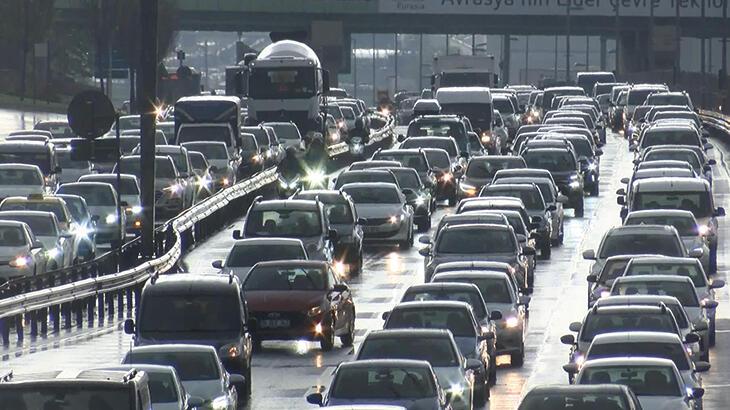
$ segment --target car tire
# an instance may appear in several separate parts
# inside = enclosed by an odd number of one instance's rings
[[[708,346],[710,347],[714,347],[716,343],[716,329],[715,320],[710,320],[709,326],[708,337]]]
[[[427,215],[418,225],[418,228],[419,232],[426,232],[431,229],[431,224],[432,226],[431,219],[431,215]]]
[[[335,337],[334,332],[335,324],[333,320],[330,326],[324,330],[322,335],[320,339],[320,347],[322,351],[329,351],[333,349],[335,341]]]
[[[414,236],[413,233],[413,229],[411,228],[409,232],[409,234],[406,240],[400,242],[399,245],[400,249],[406,250],[411,248],[413,244],[413,240]]]
[[[579,201],[576,205],[574,209],[575,216],[578,217],[583,217],[584,215],[584,199],[581,197]]]
[[[599,196],[599,182],[596,180],[590,191],[590,196],[594,196],[595,197]]]
[[[717,244],[714,245],[710,247],[709,256],[709,273],[714,274],[718,273],[717,272]]]
[[[524,340],[521,345],[520,350],[516,353],[512,353],[511,356],[511,363],[512,367],[522,367],[524,363]]]
[[[343,346],[347,347],[351,347],[352,346],[354,342],[355,332],[355,326],[354,319],[352,320],[348,326],[348,330],[346,334],[340,337],[340,340]],[[355,312],[353,310],[353,318]]]
[[[540,252],[541,259],[548,260],[551,258],[551,246],[549,241],[541,247]]]
[[[497,382],[497,369],[496,358],[494,353],[490,359],[490,368],[488,384],[490,386],[495,386]]]

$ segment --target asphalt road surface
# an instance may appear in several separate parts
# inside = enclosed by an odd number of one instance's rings
[[[560,367],[567,361],[568,347],[560,343],[559,336],[568,333],[568,323],[581,319],[586,310],[586,277],[590,262],[581,259],[582,249],[595,247],[607,228],[620,224],[619,211],[614,192],[620,187],[620,178],[630,175],[632,154],[628,152],[626,140],[610,135],[601,160],[600,196],[586,198],[585,218],[574,218],[569,210],[565,225],[565,244],[553,250],[551,261],[539,261],[530,309],[525,364],[520,368],[511,368],[507,357],[499,358],[498,384],[493,388],[489,409],[514,409],[521,396],[532,386],[547,383],[567,384],[567,377]],[[321,352],[317,343],[303,342],[265,342],[262,351],[254,355],[253,396],[246,408],[253,409],[311,408],[304,397],[315,387],[329,385],[331,372],[338,363],[352,359],[353,348],[336,347],[328,353]],[[0,364],[1,369],[11,368],[17,373],[55,369],[80,368],[117,363],[130,346],[132,340],[120,330],[121,319],[117,318],[101,327],[58,335],[43,340],[29,341],[5,351]],[[372,247],[366,249],[363,275],[348,282],[353,290],[357,311],[357,335],[355,349],[368,331],[382,327],[381,313],[394,305],[408,286],[422,281],[423,259],[417,252],[418,245],[407,252],[388,246]],[[706,392],[704,404],[706,410],[726,409],[730,400],[730,301],[727,287],[718,291],[717,345],[711,352],[712,369],[703,376]],[[242,225],[239,220],[188,254],[184,261],[191,272],[214,272],[210,261],[225,258],[232,242],[232,230]],[[715,140],[716,148],[710,152],[719,161],[714,171],[714,189],[717,205],[730,209],[727,165],[724,159],[729,147]],[[725,279],[728,270],[726,246],[730,220],[720,220],[719,277]],[[434,217],[434,222],[452,209],[441,206]]]

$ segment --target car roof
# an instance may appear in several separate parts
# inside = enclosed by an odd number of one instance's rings
[[[462,271],[458,272],[450,271],[445,272],[440,272],[436,274],[432,280],[436,278],[443,279],[469,278],[472,279],[479,278],[502,279],[509,280],[509,278],[505,272],[493,271]]]
[[[0,212],[0,220],[4,216],[17,216],[15,217],[24,216],[29,216],[49,218],[56,218],[54,213],[47,211],[25,210],[4,210]]]
[[[158,344],[156,345],[137,346],[131,349],[128,353],[129,354],[152,352],[210,352],[217,353],[214,347],[208,345],[194,344]]]
[[[453,261],[451,262],[445,262],[438,265],[436,269],[453,268],[462,268],[466,269],[473,268],[484,268],[488,269],[493,268],[497,269],[501,268],[506,269],[512,266],[505,262],[491,261]]]
[[[371,331],[367,334],[366,339],[376,339],[396,337],[402,338],[405,337],[415,338],[426,337],[441,337],[450,338],[450,331],[443,329],[427,329],[410,328],[406,329],[379,329]]]
[[[386,367],[390,368],[397,367],[412,367],[422,368],[426,367],[431,368],[430,364],[426,361],[419,360],[397,359],[368,359],[366,360],[362,360],[343,362],[338,366],[338,369],[343,368],[349,368],[353,367],[355,368],[362,367],[366,368],[371,367]]]
[[[0,151],[7,152],[17,151],[26,152],[42,151],[46,151],[50,149],[50,145],[46,142],[31,141],[23,140],[15,140],[11,141],[6,141],[0,142]]]
[[[676,229],[673,227],[665,225],[659,225],[643,224],[641,225],[627,225],[615,227],[611,228],[607,233],[607,235],[628,235],[649,233],[661,233],[659,234],[676,232]]]
[[[254,267],[295,267],[316,268],[320,269],[325,270],[330,266],[326,261],[310,260],[276,260],[274,261],[257,262]]]
[[[31,164],[15,163],[2,163],[4,164],[0,164],[0,169],[13,169],[34,170],[39,170],[40,172],[40,168],[36,165]]]
[[[301,239],[289,238],[285,238],[275,237],[271,238],[261,237],[256,237],[254,238],[248,238],[236,240],[233,245],[235,247],[239,246],[243,246],[251,244],[274,245],[278,245],[303,246]]]
[[[594,306],[604,307],[613,306],[634,306],[638,305],[659,306],[663,303],[665,305],[682,305],[676,297],[667,295],[644,295],[636,294],[634,295],[612,295],[599,298]]]
[[[671,190],[694,191],[698,190],[709,191],[710,189],[709,182],[704,179],[698,178],[659,177],[639,180],[634,182],[634,190],[646,191]]]
[[[457,231],[473,229],[507,231],[512,228],[508,225],[503,225],[488,223],[469,223],[471,224],[449,225],[445,226],[439,234],[441,234],[445,231]]]
[[[556,393],[560,395],[565,394],[580,393],[584,393],[588,394],[593,393],[627,393],[629,388],[625,385],[613,384],[586,384],[584,385],[571,384],[567,385],[542,385],[534,387],[527,394],[550,393]]]
[[[105,180],[112,179],[116,180],[118,174],[114,173],[101,173],[97,174],[91,174],[83,175],[80,177],[78,182],[95,182],[88,180],[99,179]],[[136,176],[132,174],[127,174],[121,173],[123,174],[119,174],[119,178],[122,179],[137,180]]]
[[[403,309],[404,310],[410,309],[427,308],[437,308],[466,309],[471,310],[471,307],[468,303],[459,301],[412,301],[408,302],[401,302],[396,305],[393,310]]]
[[[595,336],[592,342],[592,345],[604,344],[627,343],[644,343],[648,342],[655,343],[682,343],[678,335],[673,333],[644,331],[632,331],[630,332],[616,332],[599,334]]]
[[[584,362],[583,367],[584,368],[610,366],[625,366],[629,367],[634,366],[665,366],[675,368],[674,364],[671,360],[662,358],[636,357],[615,357],[613,358],[605,358],[588,360]]]
[[[485,186],[485,192],[489,192],[491,190],[502,190],[507,189],[514,190],[535,191],[533,190],[538,189],[534,183],[530,182],[523,183],[512,183],[492,184]]]
[[[238,292],[238,279],[229,275],[213,274],[185,273],[186,274],[166,275],[161,275],[155,280],[147,282],[143,290],[143,294],[194,295],[218,295],[225,291],[234,291]]]
[[[110,183],[102,182],[85,181],[83,182],[74,182],[66,183],[62,184],[59,188],[66,186],[68,187],[83,186],[92,186],[97,188],[98,189],[114,189],[114,188]]]
[[[643,256],[641,257],[636,257],[632,258],[632,264],[660,264],[667,265],[665,264],[674,265],[680,264],[685,265],[695,265],[701,262],[696,258],[682,257],[658,256]],[[668,276],[674,276],[673,274]]]
[[[474,284],[459,282],[427,282],[429,283],[418,284],[409,286],[404,293],[426,291],[430,290],[455,291],[469,291],[478,290]]]
[[[587,313],[591,315],[597,314],[602,315],[606,315],[629,312],[632,312],[639,315],[658,314],[664,314],[665,310],[660,306],[644,304],[634,304],[630,305],[611,305],[595,307]]]
[[[644,217],[667,216],[679,217],[683,216],[689,218],[695,218],[691,211],[676,209],[653,209],[651,210],[642,210],[632,211],[628,213],[626,219],[627,219],[633,216],[638,217]]]
[[[379,182],[353,182],[342,185],[341,189],[344,190],[348,188],[388,188],[400,192],[396,184],[391,183]]]
[[[12,226],[20,228],[21,228],[28,225],[23,222],[19,221],[10,219],[2,219],[2,217],[0,214],[0,225],[5,226]]]
[[[254,203],[253,207],[257,210],[270,210],[283,209],[306,210],[319,210],[318,205],[316,201],[310,200],[304,200],[286,199],[284,200],[266,200]]]
[[[689,283],[694,289],[694,285],[692,281],[689,277],[681,275],[634,275],[632,276],[622,276],[615,279],[614,284],[623,283],[650,282],[660,282],[658,283],[675,282],[679,283],[682,282]]]

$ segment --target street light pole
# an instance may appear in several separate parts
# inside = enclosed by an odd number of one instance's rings
[[[419,83],[418,81],[419,86],[419,90],[420,92],[423,88],[423,33],[419,34]]]
[[[352,41],[353,66],[352,68],[353,78],[353,90],[354,98],[357,99],[358,93],[357,70],[357,44],[356,39],[353,38]]]
[[[394,96],[398,91],[398,37],[398,33],[394,33],[394,38],[395,43],[394,50],[394,90]]]
[[[571,2],[567,2],[566,11],[567,14],[566,19],[566,82],[570,83],[570,46],[571,24],[571,15],[570,17]]]
[[[524,79],[525,84],[529,84],[529,35],[526,35],[525,38],[525,81]]]
[[[375,106],[377,103],[376,79],[376,54],[375,37],[376,39],[375,33],[372,33],[372,77],[373,97],[373,101]]]
[[[621,71],[620,64],[621,45],[620,22],[620,15],[619,10],[620,2],[618,0],[615,7],[615,73],[617,74]]]

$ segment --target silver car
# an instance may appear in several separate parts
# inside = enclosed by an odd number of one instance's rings
[[[77,260],[74,247],[73,235],[62,230],[55,215],[51,212],[35,211],[0,211],[0,220],[12,220],[22,222],[28,225],[38,241],[42,242],[47,260],[46,266],[48,270],[54,270],[64,268],[70,266]]]
[[[236,170],[234,166],[241,160],[234,158],[230,158],[225,142],[209,141],[199,141],[195,142],[187,142],[180,145],[190,151],[197,151],[204,155],[211,167],[209,171],[213,179],[213,192],[226,187],[232,185],[236,182]],[[255,163],[263,163],[263,159],[259,153],[250,153],[251,158],[248,163],[256,159]]]
[[[116,191],[113,186],[107,183],[95,182],[77,182],[73,183],[64,184],[57,189],[56,194],[68,194],[77,195],[85,198],[91,214],[97,220],[96,231],[96,240],[97,244],[108,243],[113,247],[117,247],[121,245],[125,239],[126,233],[126,212],[118,212],[120,205]]]
[[[41,195],[45,192],[45,187],[44,177],[39,167],[35,165],[27,164],[0,164],[0,199],[13,196],[26,196],[34,194]]]
[[[14,220],[0,219],[0,281],[5,281],[13,278],[29,276],[45,273],[47,262],[47,257],[44,246],[35,236],[28,225],[26,223]]]
[[[226,274],[232,273],[238,277],[243,284],[249,272],[254,265],[260,262],[280,260],[308,260],[307,253],[301,240],[290,238],[250,238],[237,240],[231,249],[225,261],[216,260],[211,263],[213,267],[221,270],[221,273]]]
[[[412,207],[408,205],[405,195],[399,190],[397,185],[386,183],[353,183],[342,186],[341,190],[350,196],[354,204],[358,217],[363,219],[362,229],[364,241],[381,243],[388,242],[399,244],[401,248],[406,249],[412,247],[414,236],[414,212]]]
[[[126,227],[127,233],[132,233],[137,234],[141,232],[141,217],[142,212],[140,187],[136,176],[131,174],[120,174],[120,182],[118,191],[122,205],[127,215],[126,222]],[[94,174],[92,175],[86,175],[79,178],[78,182],[100,182],[110,184],[117,189],[117,174]]]

